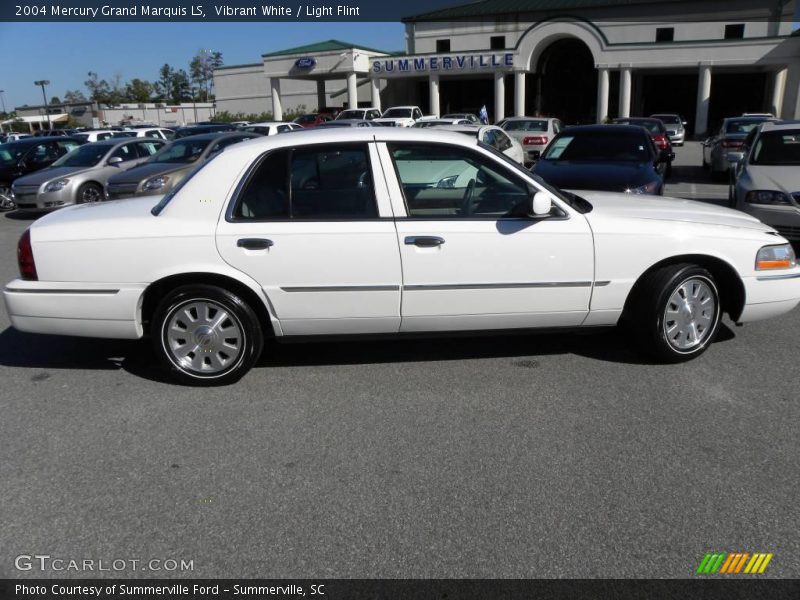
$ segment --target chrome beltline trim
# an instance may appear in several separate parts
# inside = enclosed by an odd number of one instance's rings
[[[592,285],[592,281],[579,281],[577,282],[533,282],[525,283],[467,284],[435,284],[413,285],[407,285],[402,288],[405,290],[415,291],[432,290],[458,290],[481,289],[513,289],[536,288],[578,287],[588,287]]]
[[[298,292],[341,292],[364,291],[399,291],[401,286],[395,285],[367,285],[365,286],[310,286],[280,287],[282,291],[291,293]]]
[[[119,293],[120,289],[41,289],[9,288],[5,288],[5,292],[14,293],[39,294],[78,294],[87,295],[91,294],[100,295],[114,295]]]
[[[800,272],[796,273],[786,274],[779,275],[765,276],[756,277],[757,281],[783,280],[790,279],[800,278]]]

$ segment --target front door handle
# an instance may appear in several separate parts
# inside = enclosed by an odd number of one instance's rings
[[[249,250],[264,250],[269,248],[275,244],[272,240],[263,238],[242,238],[237,240],[237,246]]]
[[[414,245],[420,247],[433,247],[440,246],[446,242],[442,237],[434,236],[407,236],[403,242],[407,245]]]

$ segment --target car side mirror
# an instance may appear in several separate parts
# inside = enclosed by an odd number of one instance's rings
[[[552,199],[548,193],[541,191],[536,191],[531,197],[531,216],[538,217],[549,215],[552,209]]]
[[[117,166],[121,163],[123,162],[121,157],[112,157],[108,159],[107,164],[110,166]]]

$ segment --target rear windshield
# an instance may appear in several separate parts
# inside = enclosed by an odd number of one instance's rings
[[[760,123],[767,119],[747,119],[745,120],[734,120],[728,121],[725,127],[725,134],[742,134],[744,135],[748,133]]]
[[[648,145],[649,139],[646,134],[627,131],[613,131],[566,132],[556,137],[547,149],[543,158],[547,160],[602,161],[645,162],[652,159]]]
[[[545,120],[527,120],[523,121],[508,121],[502,126],[505,131],[523,131],[544,132],[548,132],[548,122]]]
[[[345,110],[336,117],[340,120],[345,119],[363,119],[365,114],[365,110]]]
[[[800,166],[800,129],[765,132],[761,134],[755,144],[751,158],[750,163],[754,165],[783,166]]]
[[[654,134],[662,133],[663,124],[661,122],[654,120],[643,121],[637,120],[633,120],[619,119],[614,121],[614,123],[644,127],[649,133]]]
[[[677,116],[659,115],[654,115],[653,119],[654,118],[661,120],[664,124],[675,125],[681,124],[680,120]]]
[[[410,118],[412,113],[412,109],[402,108],[395,108],[389,109],[382,115],[385,118]]]

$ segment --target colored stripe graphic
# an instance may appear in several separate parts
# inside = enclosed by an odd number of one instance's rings
[[[738,574],[743,572],[745,574],[763,574],[774,555],[773,553],[735,553],[716,552],[705,554],[696,571],[697,574]]]
[[[749,553],[743,553],[740,559],[739,559],[734,571],[733,572],[738,574],[742,569],[745,563],[745,562],[748,558],[750,556]]]

